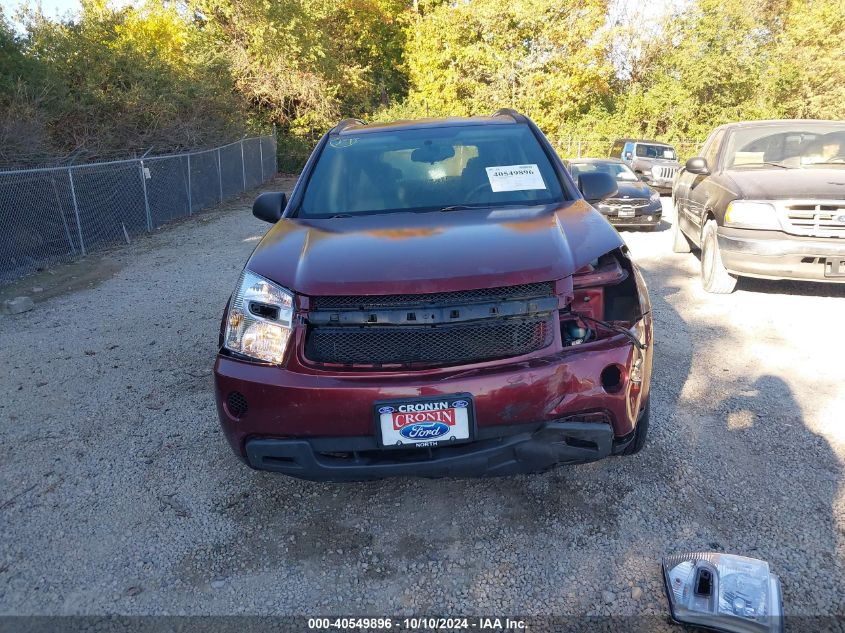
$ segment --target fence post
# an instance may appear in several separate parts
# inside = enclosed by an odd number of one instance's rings
[[[188,215],[190,216],[192,213],[192,198],[191,175],[191,156],[190,152],[187,156],[187,183],[188,205]]]
[[[147,191],[146,180],[146,175],[143,160],[139,160],[139,164],[141,181],[146,215],[148,232],[152,232],[153,227]]]
[[[77,222],[78,234],[80,242],[80,249],[83,257],[86,253],[82,235],[80,218],[73,177],[72,169],[68,168],[68,173],[76,221]]]
[[[50,172],[50,176],[52,187],[53,189],[59,216],[61,217],[66,236],[73,256],[76,256],[76,249],[73,243],[68,224],[64,212],[56,184],[55,172]]]
[[[578,140],[577,145],[577,158],[581,158],[581,149],[582,141],[580,140]]]
[[[218,174],[219,186],[219,195],[220,203],[224,202],[223,201],[222,175],[221,149],[219,146],[217,149]]]
[[[243,139],[241,139],[240,144],[242,163],[242,169],[243,187],[242,191],[246,191],[247,188],[246,183],[245,167],[244,152],[244,146]]]
[[[263,152],[263,138],[259,136],[259,149],[261,168],[261,182],[264,183],[265,179],[264,175]]]

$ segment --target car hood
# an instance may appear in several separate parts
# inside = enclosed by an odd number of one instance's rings
[[[614,199],[649,198],[653,192],[652,188],[640,181],[635,182],[631,181],[617,181],[618,193],[611,197]]]
[[[798,198],[845,199],[845,167],[824,168],[820,167],[807,167],[809,168],[785,169],[780,168],[764,169],[753,168],[749,169],[730,170],[723,172],[734,184],[733,190],[740,198],[765,200]]]
[[[301,294],[314,295],[427,293],[522,284],[561,279],[603,254],[624,244],[619,235],[601,215],[582,199],[553,206],[452,211],[444,213],[396,213],[347,218],[319,219],[281,219],[266,235],[255,250],[247,265],[250,270]]]

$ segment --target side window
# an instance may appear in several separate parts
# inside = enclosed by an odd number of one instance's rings
[[[622,151],[624,143],[622,141],[618,141],[613,144],[609,156],[616,158],[621,158],[622,154]]]
[[[716,169],[718,160],[719,150],[725,131],[720,129],[705,145],[702,151],[702,156],[707,162],[708,168],[712,171]]]

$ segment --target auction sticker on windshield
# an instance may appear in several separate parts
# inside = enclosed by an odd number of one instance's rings
[[[384,401],[376,402],[374,406],[381,447],[386,448],[432,447],[469,441],[474,425],[474,415],[472,397],[468,394],[452,394],[452,395]]]
[[[493,192],[533,190],[547,189],[536,164],[486,167],[487,176]]]

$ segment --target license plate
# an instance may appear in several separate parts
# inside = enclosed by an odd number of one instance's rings
[[[619,209],[618,214],[619,217],[634,217],[635,215],[635,210],[633,209]]]
[[[374,406],[376,423],[380,445],[384,448],[436,447],[470,441],[474,427],[474,409],[471,394],[452,394],[443,396],[388,400],[376,402]]]

